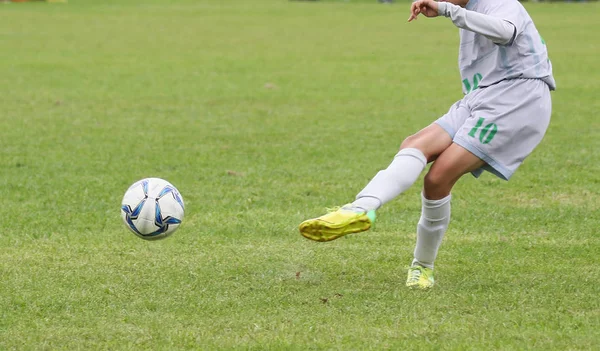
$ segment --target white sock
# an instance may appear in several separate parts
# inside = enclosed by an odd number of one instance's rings
[[[422,213],[417,228],[417,241],[414,253],[413,265],[417,264],[429,268],[433,269],[435,260],[444,235],[448,227],[450,221],[451,207],[450,205],[451,195],[439,200],[428,200],[422,194]]]
[[[407,148],[399,151],[392,162],[387,169],[380,171],[357,196],[355,201],[352,203],[352,207],[366,211],[375,210],[387,203],[408,189],[417,179],[427,164],[427,160],[423,153],[419,150],[414,148]]]

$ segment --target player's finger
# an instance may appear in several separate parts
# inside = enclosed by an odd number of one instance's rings
[[[416,3],[412,3],[410,9],[410,15],[407,21],[410,22],[416,18],[416,12],[415,14],[416,8]]]
[[[413,12],[411,14],[409,18],[409,22],[413,20],[416,20],[420,12],[420,9],[419,8],[415,8]]]
[[[418,15],[422,13],[422,7],[424,8],[427,0],[417,0],[411,4],[411,16],[410,16],[408,21],[410,22],[410,21],[418,19]]]

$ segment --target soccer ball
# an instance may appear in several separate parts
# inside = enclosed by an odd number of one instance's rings
[[[128,188],[122,200],[121,211],[122,218],[128,228],[139,237],[146,240],[156,240],[165,238],[174,233],[182,222],[184,215],[184,201],[178,190],[168,181],[158,178],[147,178],[136,182]]]

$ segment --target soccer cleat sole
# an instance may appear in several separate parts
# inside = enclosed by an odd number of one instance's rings
[[[427,291],[432,289],[434,285],[424,286],[417,284],[406,284],[406,285],[409,289],[414,290]]]
[[[346,235],[366,231],[371,228],[371,222],[367,216],[363,218],[358,218],[355,220],[341,225],[337,225],[317,219],[308,220],[300,224],[299,228],[301,235],[310,240],[321,242],[325,242],[334,240]]]

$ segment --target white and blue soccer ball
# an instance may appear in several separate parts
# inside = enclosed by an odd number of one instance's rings
[[[147,178],[136,182],[128,188],[122,200],[121,211],[122,218],[128,228],[139,237],[146,240],[156,240],[166,238],[175,232],[182,222],[184,217],[184,202],[180,193],[172,184],[165,180],[158,178]]]

